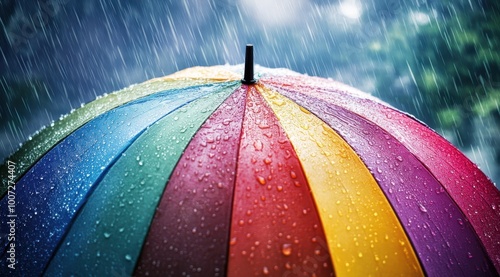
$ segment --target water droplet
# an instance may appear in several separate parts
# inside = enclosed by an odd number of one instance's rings
[[[269,273],[269,269],[267,267],[263,267],[263,271],[262,271],[264,275],[268,275]]]
[[[230,243],[230,245],[235,245],[237,241],[236,237],[232,237],[234,238],[231,238]]]
[[[131,255],[127,254],[126,256],[125,254],[125,258],[127,261],[131,261],[132,259]]]
[[[419,208],[422,212],[427,213],[427,209],[426,208],[423,204],[419,203]]]
[[[257,126],[261,129],[267,129],[271,127],[266,123],[268,122],[262,122]]]
[[[266,183],[266,182],[265,178],[261,176],[257,176],[257,178],[258,182],[262,185],[265,185]]]
[[[292,245],[287,243],[282,245],[282,254],[285,256],[290,256],[292,252]]]
[[[255,150],[260,151],[263,149],[263,144],[261,140],[256,140],[253,145],[255,149]]]
[[[292,179],[296,179],[297,177],[296,173],[293,171],[292,172],[291,170],[290,175]]]
[[[104,235],[105,238],[109,238],[111,235],[111,233],[105,232]]]
[[[268,157],[267,156],[264,160],[264,163],[267,165],[271,164],[272,160]]]
[[[284,106],[285,104],[284,100],[280,99],[274,99],[272,102],[278,106]]]
[[[301,111],[306,114],[310,114],[309,110],[308,110],[305,108],[301,106],[299,106],[300,111]]]
[[[397,160],[400,162],[404,161],[402,160],[404,159],[400,156],[397,156],[396,159]]]

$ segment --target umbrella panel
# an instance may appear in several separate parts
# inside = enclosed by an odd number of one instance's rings
[[[422,271],[404,230],[375,180],[357,155],[341,137],[326,124],[307,110],[281,95],[264,87],[258,87],[270,105],[288,135],[301,162],[314,197],[324,227],[336,274],[341,275],[368,276],[374,272],[380,272],[385,274],[422,275]]]
[[[479,170],[468,158],[442,137],[414,118],[379,102],[356,90],[336,82],[320,78],[300,76],[290,76],[286,78],[273,76],[261,79],[261,82],[282,91],[286,90],[292,93],[306,93],[334,105],[340,106],[357,114],[369,120],[391,134],[413,154],[417,159],[421,161],[442,185],[463,212],[479,237],[488,254],[491,258],[498,272],[500,272],[500,233],[498,225],[500,221],[500,193],[484,173]]]
[[[420,260],[427,274],[432,275],[444,275],[452,273],[452,275],[469,275],[494,273],[493,267],[472,227],[458,207],[441,185],[427,169],[402,145],[393,137],[379,127],[365,119],[340,107],[324,102],[319,99],[300,93],[292,93],[285,91],[279,91],[300,105],[307,107],[315,114],[336,130],[357,153],[368,167],[394,209],[412,242],[415,249],[419,254]]]
[[[119,153],[125,150],[136,137],[148,126],[172,110],[182,105],[186,102],[206,94],[206,90],[198,88],[193,88],[191,93],[186,96],[180,96],[180,91],[169,91],[144,98],[113,110],[98,117],[74,132],[45,155],[16,185],[16,194],[17,203],[16,212],[19,218],[16,233],[19,267],[20,271],[38,274],[42,271],[65,232],[74,215],[85,201],[88,193],[92,191],[105,170],[114,163]],[[0,214],[3,218],[7,218],[7,210],[1,209]],[[7,198],[3,198],[0,204],[6,206]],[[1,264],[6,263],[6,259],[2,259]]]
[[[79,214],[46,271],[48,275],[57,274],[69,275],[83,272],[92,275],[112,274],[123,271],[126,275],[131,275],[155,210],[166,183],[172,171],[188,142],[200,126],[234,89],[234,85],[196,88],[205,94],[213,92],[207,96],[200,98],[174,111],[151,126],[123,153],[98,184],[96,189]],[[182,95],[196,95],[187,90]]]
[[[228,272],[228,276],[260,276],[264,275],[279,276],[297,275],[302,276],[333,276],[333,269],[322,226],[300,163],[291,144],[275,116],[255,87],[251,86],[248,93],[239,154],[231,226]]]
[[[196,275],[225,276],[226,269],[232,199],[234,185],[239,143],[243,118],[246,93],[246,89],[239,88],[211,115],[194,136],[181,157],[169,181],[157,208],[136,267],[134,275],[139,276],[155,276],[167,274],[171,276]]]
[[[113,93],[100,97],[69,114],[45,128],[41,130],[35,135],[23,144],[21,148],[12,155],[9,160],[16,161],[16,175],[19,178],[23,176],[29,168],[57,143],[66,137],[84,124],[107,111],[137,99],[151,94],[169,90],[179,89],[208,83],[208,80],[177,80],[165,77],[160,80],[150,80],[142,84],[134,85]],[[0,167],[0,177],[2,181],[0,185],[0,195],[4,195],[7,190],[7,172],[6,163]]]

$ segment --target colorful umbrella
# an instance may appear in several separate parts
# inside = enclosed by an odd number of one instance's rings
[[[483,173],[450,143],[417,120],[360,91],[334,81],[301,75],[284,69],[257,68],[258,78],[254,80],[252,51],[249,45],[243,80],[239,80],[242,66],[195,67],[130,87],[95,100],[39,132],[23,145],[1,168],[3,184],[1,189],[2,247],[0,275],[91,275],[250,276],[257,275],[288,276],[449,275],[458,276],[497,275],[500,271],[500,193]]]

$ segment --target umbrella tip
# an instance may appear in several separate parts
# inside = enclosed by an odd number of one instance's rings
[[[244,76],[242,80],[240,81],[244,84],[253,84],[257,82],[254,78],[254,71],[253,50],[253,45],[251,44],[247,44],[246,46],[245,63]]]

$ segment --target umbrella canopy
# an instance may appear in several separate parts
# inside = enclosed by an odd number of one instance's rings
[[[316,276],[419,275],[496,276],[500,271],[500,193],[480,170],[446,140],[417,120],[358,90],[331,80],[306,76],[287,70],[258,67],[254,80],[252,54],[247,52],[247,64],[241,81],[242,66],[195,67],[133,86],[97,99],[42,130],[25,143],[2,167],[1,218],[13,224],[2,223],[2,254],[0,273],[23,275],[141,275],[202,276],[307,275]]]

